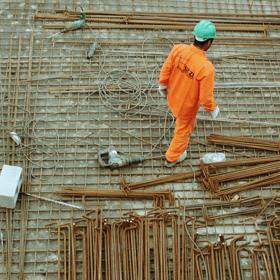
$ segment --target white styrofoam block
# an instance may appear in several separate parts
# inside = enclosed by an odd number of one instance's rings
[[[4,165],[0,176],[0,206],[3,207],[9,208],[13,208],[15,207],[18,196],[22,182],[22,173],[23,169],[21,167],[15,166]]]

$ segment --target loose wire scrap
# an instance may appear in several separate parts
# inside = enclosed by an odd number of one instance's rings
[[[12,104],[6,103],[1,106],[2,110],[6,107],[7,109],[15,107],[15,111],[22,110],[24,113],[17,113],[21,115],[22,120],[14,123],[13,127],[8,127],[1,123],[0,125],[9,136],[15,141],[16,145],[13,151],[9,152],[8,151],[8,155],[12,154],[16,154],[20,158],[26,159],[33,164],[30,172],[32,177],[36,177],[33,171],[36,166],[40,168],[47,169],[53,169],[53,173],[54,175],[59,159],[59,154],[57,149],[59,144],[59,137],[57,128],[53,126],[52,131],[53,138],[50,140],[46,140],[45,134],[43,137],[37,136],[41,128],[37,129],[37,126],[43,122],[45,127],[53,123],[42,120],[31,120],[31,114],[26,110],[20,106]],[[11,120],[7,120],[12,123]]]
[[[145,80],[145,84],[142,83],[136,74],[133,74],[131,70],[130,71],[127,57],[123,56],[123,69],[113,70],[109,72],[105,70],[106,62],[106,58],[110,55],[103,55],[103,58],[100,64],[101,68],[98,79],[99,81],[98,88],[102,103],[110,109],[117,112],[126,118],[139,114],[146,108],[148,101],[147,92],[151,93],[152,88],[157,84],[153,81],[157,70],[158,70],[161,65],[159,64],[153,68],[152,74],[149,74],[144,56],[144,44],[148,38],[143,41],[142,48],[142,58],[146,73],[147,76]],[[169,130],[174,124],[175,118],[169,110],[162,110],[161,106],[154,100],[151,94],[150,97],[158,106],[154,110],[165,113],[165,118],[164,131],[149,153],[148,153],[143,157],[148,158],[153,151],[166,135]],[[167,124],[168,116],[172,118],[172,121],[167,128]],[[105,73],[105,77],[101,79],[101,73]]]
[[[31,113],[22,107],[18,105],[7,103],[0,106],[2,110],[6,107],[9,108],[16,107],[15,111],[23,110],[21,121],[14,122],[14,127],[8,127],[1,123],[0,125],[9,136],[15,141],[16,145],[15,150],[6,152],[4,158],[15,153],[21,158],[24,158],[33,164],[30,173],[32,177],[36,177],[34,173],[34,168],[38,167],[42,169],[52,169],[52,175],[56,173],[56,168],[59,162],[59,150],[67,148],[85,138],[89,137],[92,133],[84,137],[82,137],[73,143],[61,146],[59,132],[56,125],[51,121],[46,120],[52,116],[54,116],[65,112],[75,107],[94,94],[97,91],[93,91],[80,101],[65,109],[55,113],[46,114],[44,117],[36,119],[31,119]],[[48,125],[52,125],[50,132],[47,139],[45,134],[40,135],[40,130],[44,131]]]
[[[144,108],[147,103],[147,96],[142,89],[141,83],[137,76],[125,71],[119,70],[113,70],[113,71],[106,73],[106,75],[102,82],[98,85],[102,103],[107,107],[113,110],[118,112],[122,115],[126,115],[126,112],[134,110],[135,108],[139,108],[133,115],[138,114]],[[144,104],[140,108],[138,106]]]

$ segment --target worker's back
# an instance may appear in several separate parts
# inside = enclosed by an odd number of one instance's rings
[[[195,116],[201,103],[207,111],[211,111],[216,105],[213,98],[214,81],[215,73],[214,67],[212,64],[207,58],[205,52],[192,45],[179,44],[173,47],[173,48],[168,58],[162,68],[160,78],[160,83],[169,87],[168,104],[171,110],[176,117],[183,119]]]

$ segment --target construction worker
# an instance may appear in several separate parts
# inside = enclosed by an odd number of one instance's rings
[[[197,114],[200,104],[201,104],[214,120],[219,112],[219,108],[214,100],[213,93],[214,87],[215,69],[213,65],[208,59],[205,53],[211,46],[216,34],[215,26],[211,21],[201,20],[195,27],[193,32],[194,36],[194,43],[190,45],[180,44],[174,46],[162,67],[159,80],[160,84],[159,88],[160,94],[168,98],[168,106],[176,118],[176,124],[174,136],[166,153],[166,157],[165,166],[171,167],[185,159],[187,154],[186,151],[189,141],[189,137],[192,133],[194,129]]]

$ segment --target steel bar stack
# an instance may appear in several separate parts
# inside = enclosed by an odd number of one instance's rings
[[[227,202],[228,203],[223,206],[223,210],[224,210],[228,207],[232,208],[237,208],[238,210],[227,212],[228,213],[217,214],[217,210],[213,211],[216,214],[209,214],[208,209],[209,208],[214,208],[213,207],[209,207],[206,205],[201,206],[203,218],[206,220],[213,220],[228,217],[243,215],[252,215],[256,213],[260,213],[264,211],[265,209],[263,205],[263,199],[259,196],[255,196],[257,197],[252,197],[241,199],[237,201],[231,201],[231,203]]]
[[[273,184],[280,182],[280,161],[278,156],[274,156],[268,157],[261,158],[232,161],[221,162],[208,164],[201,162],[201,166],[203,177],[202,182],[204,189],[209,190],[210,194],[214,197],[220,197],[224,199],[228,199],[234,194],[245,190],[252,189]],[[255,166],[246,167],[237,169],[233,171],[219,172],[218,173],[218,169],[235,166],[236,167],[247,165],[251,165],[255,163]],[[238,180],[243,179],[247,177],[249,181],[245,183],[239,183]],[[235,181],[235,185],[227,187],[226,183],[231,181]]]
[[[64,196],[78,196],[83,197],[83,201],[87,197],[96,197],[119,198],[142,199],[149,199],[154,201],[156,207],[165,207],[166,200],[168,200],[170,206],[174,205],[175,199],[170,190],[152,191],[135,190],[127,191],[123,190],[105,189],[82,188],[78,187],[61,187],[65,190],[56,192]]]
[[[104,218],[102,209],[94,210],[84,215],[82,220],[72,223],[61,224],[57,222],[45,225],[56,229],[53,233],[57,234],[58,248],[58,279],[113,280],[147,279],[164,280],[172,279],[176,280],[185,279],[203,280],[208,276],[208,280],[217,280],[230,279],[234,280],[245,279],[259,280],[264,279],[279,279],[280,273],[280,259],[278,247],[279,225],[280,218],[276,216],[267,222],[268,230],[260,229],[255,218],[249,217],[239,222],[248,223],[253,222],[257,244],[251,244],[247,242],[243,235],[226,237],[222,234],[216,237],[216,241],[211,241],[204,238],[197,233],[198,229],[207,227],[205,222],[188,215],[183,216],[179,210],[166,211],[156,208],[143,217],[134,212],[124,213],[122,219],[114,220],[110,223]]]
[[[58,244],[59,258],[58,262],[59,272],[59,279],[77,279],[78,275],[82,275],[82,279],[86,280],[95,279],[165,279],[186,279],[190,273],[195,274],[194,267],[190,265],[191,245],[183,224],[183,218],[179,210],[166,212],[156,208],[150,212],[145,216],[140,216],[133,212],[125,213],[123,219],[115,220],[110,223],[103,216],[103,210],[94,210],[83,216],[83,219],[71,224],[61,224],[57,222],[45,225],[56,228],[53,233],[58,234]],[[191,233],[193,238],[198,225],[205,224],[204,222],[196,221],[191,216]],[[78,271],[78,267],[83,268]]]
[[[129,12],[101,11],[87,10],[87,21],[96,24],[82,26],[85,28],[96,28],[119,29],[124,28],[143,29],[166,29],[170,30],[175,29],[193,29],[197,21],[204,18],[206,14],[200,13],[185,13],[151,12],[137,12],[133,11]],[[235,17],[237,14],[228,14],[214,13],[211,15],[207,12],[207,16],[211,16],[212,18],[216,23],[216,29],[219,31],[244,31],[244,29],[251,32],[261,32],[267,35],[267,32],[271,29],[279,29],[280,22],[278,18],[274,18],[276,15],[260,15],[266,17],[265,21],[259,18],[258,14],[253,18],[247,14],[237,20]],[[79,19],[75,10],[60,10],[56,9],[54,14],[48,14],[36,13],[33,20],[50,20],[71,21]],[[63,25],[43,25],[43,28],[49,28],[53,29],[58,28],[63,28]]]
[[[260,139],[248,137],[231,136],[214,134],[210,134],[208,138],[208,142],[212,144],[216,144],[221,145],[243,147],[255,149],[259,149],[263,150],[274,151],[279,153],[280,149],[280,146],[278,141],[273,141],[264,139]]]

